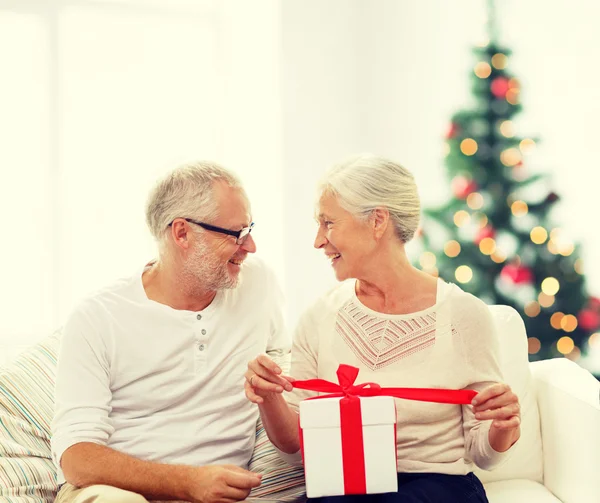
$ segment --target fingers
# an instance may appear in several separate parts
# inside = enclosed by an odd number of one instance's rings
[[[270,392],[282,393],[284,389],[290,392],[293,388],[291,384],[294,380],[292,377],[282,375],[282,370],[277,364],[266,355],[259,355],[256,359],[248,362],[248,370],[245,375],[246,379],[254,389],[255,388]]]
[[[246,470],[229,468],[227,471],[226,480],[227,485],[238,490],[248,490],[261,485],[261,476]]]
[[[519,402],[518,397],[511,391],[509,391],[497,396],[489,399],[473,407],[474,412],[478,412],[491,409],[495,409],[510,405],[516,404],[518,408]]]
[[[514,417],[518,417],[520,412],[520,408],[518,403],[512,403],[498,408],[483,410],[475,413],[475,418],[479,420],[487,420],[492,419],[505,420]]]
[[[245,381],[244,386],[246,396],[250,402],[257,404],[260,404],[264,402],[264,399],[258,395],[254,392],[254,388],[250,385],[248,381]]]
[[[520,425],[521,421],[519,416],[513,416],[512,418],[505,420],[499,420],[497,419],[493,421],[491,426],[498,429],[502,430],[506,430],[515,429]]]
[[[488,400],[507,392],[512,391],[508,385],[500,383],[496,383],[486,388],[477,394],[472,401],[472,405],[476,406],[482,404]]]

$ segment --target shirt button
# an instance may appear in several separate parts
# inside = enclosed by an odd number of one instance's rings
[[[202,315],[201,314],[197,314],[197,320],[201,320],[202,319]]]
[[[206,330],[204,329],[202,329],[201,332],[202,335],[206,335]]]
[[[200,344],[198,347],[199,352],[200,351],[204,351],[205,347],[204,344]]]

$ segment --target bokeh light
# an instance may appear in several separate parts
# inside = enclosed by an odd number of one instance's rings
[[[475,75],[480,78],[484,79],[489,77],[491,73],[492,70],[490,65],[486,62],[480,62],[475,65],[474,70]]]
[[[470,282],[473,276],[473,273],[471,268],[470,267],[465,265],[460,265],[455,271],[455,278],[461,283],[466,283]]]
[[[525,305],[524,310],[525,314],[530,317],[535,317],[539,315],[541,311],[541,307],[537,301],[530,301]]]
[[[514,216],[516,217],[520,217],[526,215],[528,212],[528,207],[527,203],[521,200],[518,200],[513,202],[511,206],[511,210]]]
[[[533,243],[538,244],[544,244],[548,237],[548,233],[546,229],[540,226],[537,226],[532,229],[530,233],[530,237]]]
[[[484,199],[482,195],[477,192],[473,192],[467,196],[467,204],[471,209],[476,210],[480,209],[483,207],[484,203]]]
[[[551,296],[556,295],[560,288],[560,285],[557,279],[553,277],[547,277],[542,281],[541,288],[543,293]]]
[[[575,346],[574,342],[572,338],[567,336],[562,336],[557,343],[557,348],[558,350],[561,354],[565,355],[569,353],[573,350]]]
[[[496,53],[491,59],[492,66],[498,70],[502,70],[506,68],[508,64],[508,59],[506,55],[501,53]]]
[[[470,219],[470,217],[469,213],[464,210],[460,210],[455,213],[454,218],[454,222],[457,227],[462,227],[469,223]]]
[[[528,340],[528,353],[531,354],[535,354],[539,352],[541,348],[541,343],[539,339],[535,337],[529,337]]]
[[[447,256],[451,258],[453,258],[459,255],[461,250],[461,245],[455,240],[451,240],[446,243],[444,247],[444,251]]]
[[[460,146],[461,152],[465,155],[470,156],[474,155],[477,151],[478,149],[478,145],[476,141],[474,139],[470,138],[466,138],[461,142]]]

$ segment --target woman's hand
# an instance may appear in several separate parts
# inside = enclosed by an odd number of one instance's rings
[[[248,369],[245,375],[246,380],[244,385],[246,397],[252,402],[258,404],[264,403],[264,399],[275,394],[280,394],[284,391],[292,391],[293,388],[291,383],[295,380],[291,377],[282,375],[282,370],[276,363],[267,356],[263,354],[248,363]]]
[[[507,384],[497,383],[489,386],[476,395],[472,402],[475,418],[479,420],[492,420],[489,437],[492,448],[499,452],[503,452],[507,450],[517,441],[520,436],[520,425],[521,421],[520,412],[520,406],[518,398]]]

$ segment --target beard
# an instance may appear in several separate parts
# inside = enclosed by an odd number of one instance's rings
[[[186,289],[191,293],[195,291],[215,291],[234,288],[238,285],[239,279],[239,275],[231,275],[227,267],[228,262],[223,263],[215,254],[211,252],[207,243],[198,240],[193,253],[189,258],[184,266],[183,277]]]

